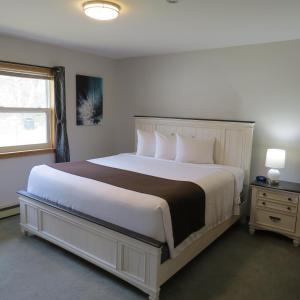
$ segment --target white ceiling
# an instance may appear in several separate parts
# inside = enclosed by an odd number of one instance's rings
[[[81,7],[84,0],[0,0],[0,33],[17,36],[77,49],[114,58],[120,58],[179,52],[195,50],[279,41],[300,39],[300,0],[181,0],[176,4],[170,4],[165,0],[114,0],[122,6],[121,16],[114,21],[100,22],[87,18],[83,13]]]

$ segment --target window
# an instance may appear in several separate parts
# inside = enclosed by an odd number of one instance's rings
[[[52,99],[53,95],[53,80],[50,68],[46,68],[0,62],[0,154],[16,152],[51,149],[53,148],[53,108],[53,103]]]

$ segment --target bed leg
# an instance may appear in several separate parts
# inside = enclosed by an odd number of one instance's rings
[[[21,230],[22,235],[27,237],[28,236],[33,236],[34,234],[21,227],[20,232]]]
[[[153,293],[149,294],[149,300],[159,300],[159,291],[160,293],[159,289],[156,293]]]
[[[254,235],[255,233],[255,228],[251,226],[250,225],[249,230],[250,235]]]
[[[21,230],[22,235],[27,236],[29,236],[28,230],[27,232],[24,228],[19,229]]]

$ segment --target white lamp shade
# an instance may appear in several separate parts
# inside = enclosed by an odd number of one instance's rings
[[[277,149],[268,149],[267,152],[265,164],[266,167],[276,169],[284,168],[285,164],[285,150]]]

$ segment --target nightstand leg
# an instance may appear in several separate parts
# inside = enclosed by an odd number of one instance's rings
[[[254,229],[251,225],[249,228],[249,231],[250,235],[254,235],[255,231],[255,227]]]
[[[293,242],[294,247],[299,247],[300,243],[300,240],[298,239],[294,239]]]
[[[155,293],[150,294],[149,296],[149,300],[159,300],[159,291],[161,289],[158,289],[158,291]]]

